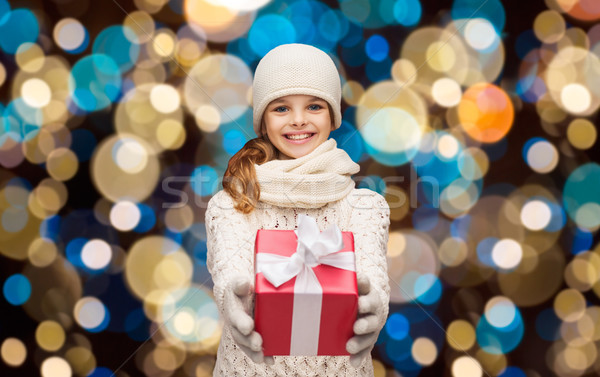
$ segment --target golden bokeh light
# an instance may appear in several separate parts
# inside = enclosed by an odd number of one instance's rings
[[[564,19],[560,14],[560,13],[554,10],[546,10],[537,15],[534,21],[533,30],[537,38],[544,43],[554,43],[560,41],[566,30],[566,24]]]
[[[43,349],[47,351],[56,351],[60,349],[63,345],[66,337],[65,332],[62,326],[58,323],[54,321],[48,320],[40,323],[37,328],[35,334],[36,340],[38,345]]]
[[[2,342],[0,349],[0,353],[2,360],[6,364],[11,367],[18,367],[22,365],[25,361],[27,356],[27,350],[25,345],[20,339],[12,337],[6,337]]]
[[[46,163],[46,169],[51,177],[59,181],[66,181],[72,178],[77,173],[79,166],[79,162],[77,157],[73,151],[67,148],[55,148],[48,156]]]
[[[138,10],[130,13],[126,16],[123,25],[129,29],[132,33],[125,33],[125,37],[129,39],[133,43],[140,44],[144,44],[151,41],[155,31],[155,23],[152,17],[149,13],[142,10]]]
[[[164,84],[160,84],[153,87],[150,91],[150,102],[154,108],[159,112],[164,114],[168,114],[173,112],[177,110],[180,106],[180,98],[179,94],[176,89],[172,86]]]
[[[187,134],[183,124],[175,120],[171,119],[164,119],[158,126],[156,130],[156,139],[161,147],[168,150],[175,150],[180,148],[184,144]]]
[[[51,98],[51,92],[50,88],[46,82],[42,80],[35,78],[31,78],[24,82],[21,88],[21,96],[25,102],[30,106],[36,108],[41,108],[45,106],[50,102]]]
[[[249,30],[255,18],[253,12],[241,12],[233,8],[228,7],[225,3],[208,0],[184,0],[184,14],[188,21],[201,27],[204,31],[208,40],[216,42],[228,42],[241,36]],[[250,4],[254,2],[244,2]]]
[[[473,326],[468,322],[464,320],[454,320],[447,328],[446,339],[449,345],[454,349],[458,351],[467,351],[475,344],[476,338],[475,330]]]
[[[407,59],[398,59],[393,63],[391,71],[391,75],[393,79],[398,85],[402,87],[411,85],[417,80],[417,76],[418,72],[413,62]]]
[[[414,342],[411,349],[411,353],[414,360],[419,364],[424,366],[428,366],[434,363],[438,355],[438,351],[435,345],[431,339],[424,337],[418,337]]]
[[[342,98],[347,104],[351,106],[355,106],[359,103],[360,99],[364,93],[364,88],[358,81],[349,80],[343,84],[342,89]]]
[[[25,72],[32,73],[36,73],[43,67],[45,63],[46,57],[42,48],[38,44],[32,43],[24,43],[19,46],[15,55],[15,60],[20,69]]]
[[[469,356],[460,356],[452,362],[451,370],[453,377],[483,377],[483,371],[480,363],[475,359]]]
[[[80,376],[86,376],[90,374],[94,369],[97,365],[96,358],[90,349],[86,347],[82,346],[76,346],[68,349],[65,353],[65,358],[71,367],[74,373]]]
[[[211,133],[217,131],[221,122],[221,115],[218,109],[214,106],[209,104],[200,105],[194,114],[195,121],[199,129],[204,132]]]
[[[170,208],[166,211],[165,216],[165,223],[167,227],[172,231],[178,233],[182,233],[189,229],[193,224],[194,218],[194,214],[192,208],[188,205],[184,205],[176,208]]]
[[[438,256],[440,260],[444,265],[452,267],[457,266],[463,263],[467,256],[468,251],[466,242],[460,238],[454,237],[448,237],[441,243],[438,252]]]
[[[387,257],[396,257],[401,255],[405,251],[406,245],[406,239],[402,233],[398,232],[391,232],[388,238],[388,242]]]
[[[114,135],[104,140],[97,148],[91,162],[90,167],[93,181],[99,192],[112,201],[129,200],[142,201],[150,195],[158,181],[159,175],[159,169],[158,160],[152,148],[144,140],[130,134],[125,136]],[[141,186],[139,182],[145,182]]]
[[[441,106],[446,107],[452,107],[458,105],[462,96],[462,91],[459,84],[455,81],[449,78],[440,78],[433,83],[432,90],[432,96],[436,102]]]
[[[147,45],[150,56],[154,57],[160,61],[165,61],[169,59],[173,55],[175,51],[176,37],[175,33],[169,29],[163,28],[157,30],[151,44]]]
[[[28,249],[28,256],[29,262],[33,265],[37,267],[45,267],[51,264],[55,259],[57,255],[58,251],[57,245],[51,240],[46,238],[39,237],[33,240],[30,245]]]
[[[3,85],[6,80],[7,77],[6,70],[5,66],[1,63],[0,64],[0,87]]]
[[[183,91],[184,102],[191,113],[198,119],[213,121],[216,119],[209,109],[204,108],[201,114],[198,114],[199,109],[205,106],[211,106],[218,111],[220,121],[228,123],[234,121],[244,114],[250,104],[246,96],[248,90],[252,85],[252,75],[246,63],[236,56],[225,54],[216,54],[206,56],[199,60],[190,71],[185,80]],[[202,125],[198,123],[201,129]]]
[[[554,311],[558,317],[567,322],[574,322],[581,318],[585,313],[586,304],[584,296],[578,291],[574,289],[565,289],[557,294],[554,299]]]
[[[575,119],[569,123],[567,130],[567,137],[570,144],[577,149],[586,150],[592,147],[596,143],[597,139],[597,132],[596,128],[592,122],[586,119]]]
[[[158,153],[164,149],[163,144],[158,140],[159,134],[157,129],[166,121],[171,121],[182,124],[183,118],[183,112],[180,106],[180,97],[175,88],[169,85],[151,83],[139,86],[129,91],[116,109],[115,126],[119,134],[133,134],[147,142],[152,148],[145,148],[131,140],[124,143],[121,152],[140,156],[137,160],[133,155],[122,159],[117,156],[117,161],[122,161],[130,166],[124,170],[140,172],[145,166],[143,156],[147,153]],[[128,159],[133,162],[139,160],[139,163],[127,163]]]
[[[127,283],[137,297],[143,298],[155,290],[164,290],[169,291],[178,288],[186,287],[190,282],[192,271],[192,262],[181,246],[170,239],[158,236],[150,236],[141,239],[134,244],[127,253],[127,259],[125,265],[125,275]]]
[[[72,377],[72,370],[68,362],[64,358],[57,356],[52,356],[45,359],[41,364],[40,371],[42,377]]]

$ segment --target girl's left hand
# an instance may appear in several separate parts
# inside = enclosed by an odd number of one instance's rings
[[[351,354],[350,359],[350,363],[357,369],[370,353],[378,337],[380,329],[380,322],[376,314],[378,310],[383,304],[379,295],[371,288],[369,279],[363,275],[357,275],[357,281],[359,297],[358,302],[358,311],[359,317],[355,322],[353,328],[355,335],[346,343],[346,350]]]

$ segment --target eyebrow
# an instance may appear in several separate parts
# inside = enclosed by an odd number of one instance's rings
[[[279,98],[271,102],[271,106],[273,104],[281,103],[285,103],[289,102],[287,100],[283,98]],[[314,96],[313,96],[308,100],[311,101],[320,101],[327,102],[321,98]]]

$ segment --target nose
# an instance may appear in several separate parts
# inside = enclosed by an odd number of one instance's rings
[[[292,119],[291,121],[293,125],[301,126],[306,124],[306,120],[305,113],[302,111],[294,111],[292,115]]]

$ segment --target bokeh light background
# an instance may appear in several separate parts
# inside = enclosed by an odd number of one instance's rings
[[[594,376],[600,374],[600,171],[596,125],[600,100],[600,2],[595,0],[343,0],[337,1],[293,0],[84,0],[0,1],[0,320],[0,376],[210,376],[222,327],[212,295],[212,284],[206,268],[205,207],[218,189],[229,158],[253,137],[251,94],[252,75],[259,58],[276,45],[293,42],[313,44],[331,55],[342,74],[344,123],[332,135],[362,169],[356,185],[382,193],[390,204],[389,272],[392,289],[389,317],[373,352],[376,376],[530,377],[553,376]]]

